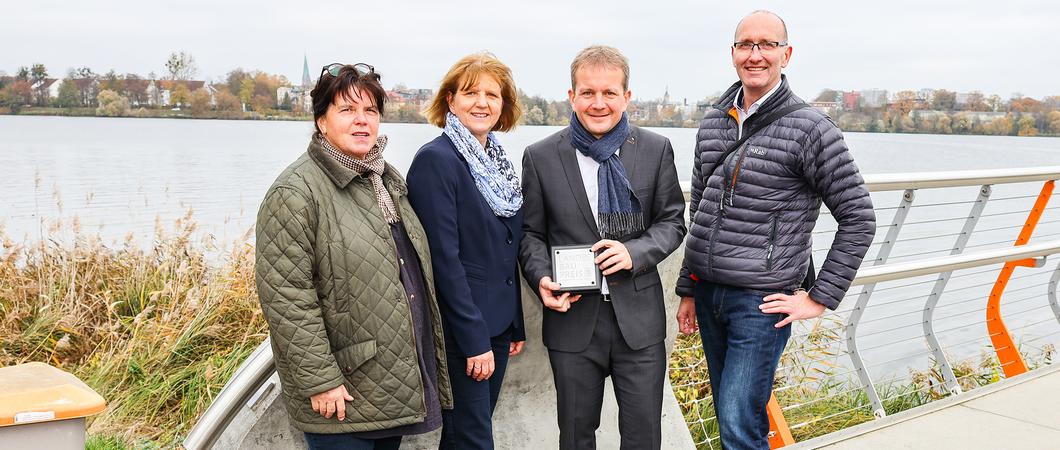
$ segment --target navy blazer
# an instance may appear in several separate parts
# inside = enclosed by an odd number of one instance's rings
[[[509,218],[496,216],[476,187],[467,163],[448,137],[443,134],[419,149],[407,174],[408,197],[426,232],[431,252],[436,290],[446,333],[454,338],[462,354],[468,357],[479,355],[492,349],[490,339],[513,327],[512,341],[525,341],[518,273],[518,252],[522,235],[522,211]]]

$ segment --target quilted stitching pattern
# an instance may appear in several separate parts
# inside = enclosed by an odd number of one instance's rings
[[[678,295],[692,295],[688,271],[706,280],[723,280],[727,284],[762,290],[792,289],[799,286],[807,270],[811,248],[810,237],[823,201],[839,224],[839,230],[811,293],[814,299],[833,309],[838,306],[863,259],[875,232],[875,217],[868,192],[838,128],[827,116],[813,108],[804,108],[781,118],[751,138],[704,182],[699,171],[711,168],[727,147],[737,140],[736,122],[722,109],[710,109],[701,122],[697,140],[690,213],[692,223],[687,241],[683,274],[678,287]],[[784,84],[774,95],[789,95],[788,99],[772,107],[777,109],[801,101],[788,90]],[[718,104],[731,105],[738,89],[734,85]]]
[[[425,414],[423,388],[418,366],[410,310],[401,285],[394,242],[367,180],[358,177],[341,187],[307,153],[286,169],[268,191],[257,215],[257,284],[288,411],[294,425],[304,431],[329,433],[381,429],[422,421]],[[423,265],[429,293],[428,314],[432,321],[437,355],[445,355],[439,313],[435,300],[429,253],[422,229],[405,196],[404,181],[389,167],[386,181]],[[339,424],[312,411],[308,397],[345,383],[355,400],[347,403],[346,422]],[[355,361],[336,360],[335,354],[346,347],[372,340],[376,342],[377,353],[357,367]],[[439,385],[443,406],[451,405],[445,359],[438,357]]]

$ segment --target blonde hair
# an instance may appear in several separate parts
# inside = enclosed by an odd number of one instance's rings
[[[622,85],[624,90],[628,91],[629,72],[630,72],[628,59],[617,49],[611,46],[595,45],[586,48],[577,54],[570,66],[571,86],[575,90],[575,75],[578,69],[585,67],[608,67],[621,69],[623,73],[623,78]]]
[[[480,52],[463,57],[452,66],[443,78],[439,88],[433,99],[423,113],[430,123],[439,127],[444,127],[446,123],[446,116],[449,111],[448,103],[450,96],[460,91],[474,86],[482,75],[488,75],[494,78],[500,86],[503,104],[499,119],[491,131],[498,131],[507,132],[514,128],[521,118],[522,110],[512,76],[510,68],[489,52]]]

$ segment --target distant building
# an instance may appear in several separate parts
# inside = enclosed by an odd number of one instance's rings
[[[885,106],[887,103],[888,99],[886,90],[877,89],[861,90],[860,94],[862,101],[862,106],[869,108],[877,108]]]
[[[284,105],[285,101],[290,101],[291,112],[298,112],[307,113],[311,112],[312,106],[311,92],[314,84],[310,74],[307,56],[303,55],[303,67],[302,82],[301,86],[282,86],[277,89],[276,98],[276,105],[280,106]]]
[[[57,79],[51,78],[45,78],[42,82],[34,83],[30,83],[31,95],[31,103],[35,104],[42,103],[46,105],[50,103],[50,100],[58,95],[58,88],[59,84]],[[5,86],[18,80],[17,77],[7,76],[2,76],[0,79],[0,86]],[[43,101],[39,98],[42,87],[45,91],[44,95],[46,96]]]
[[[702,118],[702,114],[697,114],[697,105],[688,103],[687,99],[684,99],[683,104],[676,107],[684,120],[693,119],[697,120]]]
[[[430,101],[433,97],[434,93],[432,89],[412,88],[408,88],[402,84],[398,84],[391,90],[387,92],[388,101],[399,104],[413,103],[411,104],[422,105]]]
[[[99,81],[95,78],[76,78],[71,80],[75,85],[79,93],[80,97],[79,99],[82,106],[95,106],[97,102],[97,98],[99,91]]]
[[[648,119],[647,111],[637,107],[636,103],[631,103],[627,108],[627,113],[630,120],[635,121],[639,121]]]
[[[815,101],[813,102],[809,102],[809,105],[830,116],[835,116],[835,115],[839,108],[839,103],[834,101],[830,101],[820,102]]]
[[[861,94],[855,91],[849,92],[842,92],[842,106],[844,110],[858,110]]]
[[[935,89],[924,88],[917,91],[917,100],[924,102],[929,102],[934,98]]]
[[[201,80],[149,80],[145,90],[146,104],[149,106],[158,106],[163,107],[174,106],[172,99],[173,93],[180,85],[190,94],[200,89],[204,89],[209,93],[211,100],[211,105],[216,103],[215,99],[217,93],[216,89]]]

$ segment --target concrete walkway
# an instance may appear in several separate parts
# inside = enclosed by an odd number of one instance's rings
[[[788,447],[794,449],[825,448],[830,450],[853,449],[1060,449],[1060,364],[1056,364],[956,396]]]

